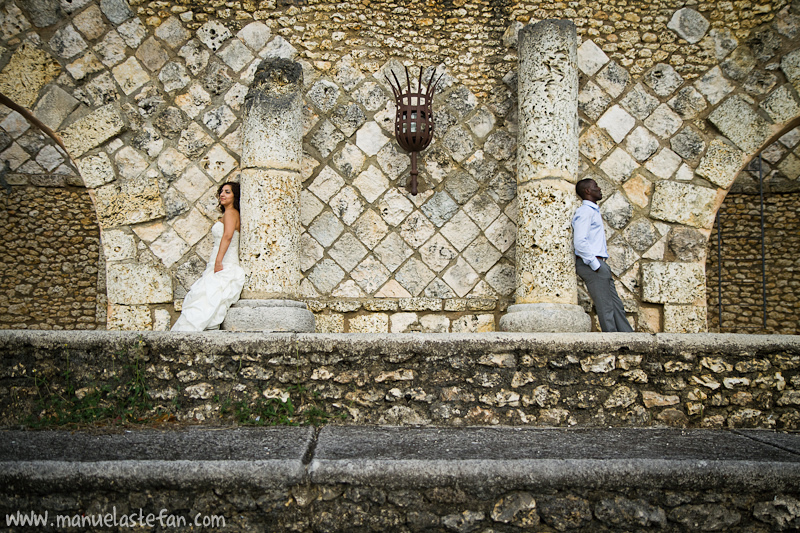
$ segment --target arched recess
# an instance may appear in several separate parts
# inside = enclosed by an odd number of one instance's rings
[[[0,105],[0,164],[3,168],[0,193],[0,224],[4,229],[0,241],[0,329],[104,329],[106,321],[104,261],[100,238],[100,231],[93,199],[87,190],[77,168],[63,149],[57,136],[28,111],[8,100],[9,107]]]
[[[797,274],[800,268],[797,250],[800,245],[800,210],[797,206],[797,194],[800,190],[800,122],[796,119],[771,143],[756,155],[737,176],[719,211],[707,247],[706,271],[709,331],[727,333],[748,333],[797,334],[800,330],[800,300],[797,296],[798,285]]]
[[[656,184],[650,214],[652,218],[680,224],[670,233],[669,254],[663,264],[651,263],[642,268],[643,301],[664,304],[664,330],[674,332],[707,331],[706,280],[706,245],[713,228],[716,214],[737,177],[758,154],[800,123],[800,50],[796,39],[775,39],[775,44],[756,61],[747,45],[754,47],[754,37],[749,40],[739,45],[748,50],[738,53],[739,47],[722,62],[723,68],[716,67],[707,73],[699,83],[706,83],[706,96],[713,94],[716,100],[704,117],[702,127],[707,133],[702,154],[694,171],[694,182],[681,184],[665,181]],[[735,67],[745,69],[743,73],[734,73],[738,78],[728,79]],[[762,28],[750,35],[763,36],[768,29]],[[746,66],[739,63],[745,55],[750,61]],[[672,295],[664,286],[674,289]]]

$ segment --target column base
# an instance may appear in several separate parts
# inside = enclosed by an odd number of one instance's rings
[[[591,332],[591,319],[581,306],[569,304],[536,303],[534,304],[518,304],[509,306],[507,312],[499,321],[500,330],[508,332]]]
[[[298,301],[273,299],[269,300],[243,299],[235,303],[229,310],[222,324],[222,329],[230,331],[255,332],[286,332],[309,333],[315,332],[315,319],[313,315],[307,308],[306,304]]]

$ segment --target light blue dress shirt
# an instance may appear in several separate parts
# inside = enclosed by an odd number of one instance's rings
[[[574,252],[593,270],[596,271],[600,268],[601,264],[597,257],[607,258],[608,254],[602,217],[597,204],[588,200],[583,200],[582,204],[576,211],[572,219]]]

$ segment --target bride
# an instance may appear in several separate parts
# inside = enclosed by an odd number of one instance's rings
[[[237,182],[224,183],[218,190],[219,206],[223,214],[220,221],[216,222],[211,229],[214,240],[214,246],[207,266],[201,278],[193,284],[184,299],[181,315],[173,326],[171,331],[200,331],[219,328],[230,306],[238,300],[245,281],[245,274],[239,263],[238,255],[240,220],[239,209],[240,186]]]

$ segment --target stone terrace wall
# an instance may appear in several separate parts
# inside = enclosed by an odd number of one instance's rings
[[[61,133],[79,164],[84,185],[93,189],[107,263],[109,329],[168,329],[190,284],[199,276],[209,252],[208,228],[217,216],[213,192],[223,180],[237,179],[242,101],[262,56],[297,58],[304,67],[306,102],[302,207],[303,295],[319,315],[320,331],[473,331],[492,328],[513,294],[516,226],[516,38],[521,25],[545,18],[567,18],[576,24],[580,42],[581,177],[594,177],[604,190],[603,213],[619,289],[638,331],[702,332],[706,327],[704,255],[681,255],[668,245],[675,240],[706,240],[713,223],[713,214],[743,163],[798,116],[800,6],[795,2],[702,2],[684,10],[684,1],[539,3],[461,2],[409,7],[389,2],[339,3],[230,2],[223,7],[210,3],[86,1],[59,4],[20,0],[3,4],[0,89]],[[404,192],[408,160],[391,138],[394,107],[383,73],[406,63],[447,72],[435,105],[438,133],[421,161],[422,192],[415,198]],[[6,131],[11,144],[2,154],[18,173],[40,174],[42,165],[22,148],[17,135]],[[437,301],[424,306],[437,318],[399,316],[393,323],[385,308],[419,297]],[[3,112],[4,119],[17,124],[17,116]],[[796,168],[794,154],[784,166]]]
[[[800,338],[791,336],[605,334],[601,336],[556,334],[406,335],[245,334],[223,332],[191,335],[101,332],[0,332],[0,424],[10,426],[38,412],[39,385],[54,394],[63,393],[68,385],[78,392],[108,385],[112,390],[129,382],[132,362],[144,369],[142,381],[163,410],[185,421],[224,422],[219,413],[223,402],[254,401],[259,398],[291,398],[300,387],[312,393],[316,406],[329,413],[345,413],[345,424],[411,425],[508,425],[605,427],[609,426],[752,427],[800,430]]]
[[[0,329],[104,329],[105,307],[104,267],[100,250],[100,237],[93,205],[85,188],[63,187],[63,180],[56,179],[39,186],[33,184],[12,186],[10,191],[0,189],[0,258]]]

